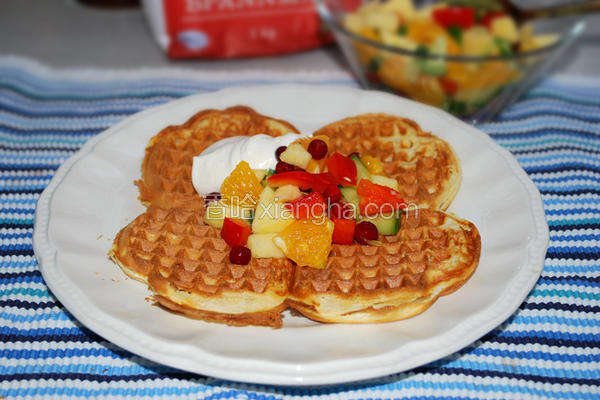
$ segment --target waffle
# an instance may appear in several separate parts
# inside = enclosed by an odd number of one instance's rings
[[[147,147],[142,165],[142,178],[136,182],[140,192],[139,200],[146,205],[152,203],[163,208],[180,207],[200,208],[203,204],[203,199],[197,195],[191,180],[192,159],[210,145],[218,140],[232,136],[252,135],[260,133],[278,136],[291,132],[298,133],[297,129],[287,122],[270,118],[259,114],[250,108],[242,106],[236,106],[221,111],[217,110],[207,110],[199,112],[181,126],[170,126],[164,129],[151,139]]]
[[[286,259],[252,259],[249,265],[231,264],[228,259],[229,248],[219,236],[219,230],[204,224],[202,212],[186,209],[164,209],[153,206],[119,233],[110,255],[130,277],[147,282],[157,301],[164,307],[196,318],[233,325],[264,325],[279,328],[282,323],[281,312],[289,306],[312,319],[325,322],[370,323],[404,319],[424,311],[440,296],[454,291],[468,279],[477,265],[480,249],[480,239],[475,225],[440,211],[428,210],[411,211],[402,218],[403,226],[396,236],[381,236],[382,246],[333,245],[327,267],[322,270],[296,266]]]
[[[382,246],[333,245],[326,269],[319,270],[308,267],[297,267],[290,291],[289,305],[309,318],[323,322],[364,323],[385,322],[405,319],[425,311],[439,296],[448,294],[459,288],[473,273],[479,261],[481,240],[477,228],[471,223],[440,211],[423,209],[408,211],[402,218],[402,227],[396,236],[381,236]]]
[[[346,155],[356,152],[373,156],[382,161],[385,174],[398,180],[400,192],[407,203],[417,205],[422,208],[438,209],[445,210],[454,198],[460,185],[461,173],[459,160],[451,147],[443,140],[429,133],[423,132],[417,123],[411,120],[384,114],[364,114],[332,123],[316,131],[314,135],[325,135],[330,137],[330,151],[337,151]]]
[[[152,205],[118,234],[109,255],[130,277],[148,283],[157,301],[166,308],[209,321],[226,323],[232,325],[265,325],[275,327],[281,326],[281,313],[286,307],[285,303],[293,270],[291,262],[286,259],[252,259],[248,266],[229,263],[229,248],[219,234],[219,230],[203,223],[203,210],[175,208],[165,209]]]

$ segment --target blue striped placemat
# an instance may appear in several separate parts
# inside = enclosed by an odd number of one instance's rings
[[[240,73],[161,70],[119,71],[55,71],[22,58],[1,57],[0,68],[0,399],[31,398],[35,399],[91,397],[189,399],[205,398],[226,399],[352,399],[356,398],[467,399],[600,399],[600,80],[557,77],[543,81],[495,122],[479,126],[514,154],[541,191],[550,229],[550,245],[542,275],[526,301],[512,317],[486,336],[456,354],[411,371],[363,383],[314,388],[284,388],[226,382],[171,369],[136,356],[103,340],[74,319],[46,288],[32,250],[33,219],[37,199],[63,161],[76,152],[86,140],[133,113],[185,95],[245,84],[272,84],[284,82],[357,86],[349,76],[338,72],[297,74],[248,72]]]

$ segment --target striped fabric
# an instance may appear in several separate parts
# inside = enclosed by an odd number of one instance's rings
[[[28,61],[12,58],[0,58],[0,399],[31,399],[105,397],[136,399],[250,399],[352,399],[356,398],[467,399],[600,399],[600,80],[578,80],[562,77],[545,80],[495,122],[480,126],[500,144],[513,152],[542,193],[550,229],[551,241],[541,278],[521,308],[501,326],[458,353],[415,370],[363,383],[319,388],[283,388],[225,382],[168,368],[138,357],[103,340],[74,319],[53,296],[44,284],[32,250],[32,229],[36,201],[60,164],[93,136],[134,112],[192,93],[205,92],[236,85],[288,82],[355,85],[349,76],[337,72],[299,75],[252,73],[240,74],[150,70],[134,72],[53,71]]]

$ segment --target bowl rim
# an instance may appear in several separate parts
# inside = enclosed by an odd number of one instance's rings
[[[506,61],[518,59],[522,59],[551,53],[555,50],[568,43],[582,34],[586,26],[585,19],[579,18],[572,22],[570,27],[564,34],[560,35],[558,40],[549,45],[533,50],[504,55],[473,56],[469,55],[451,55],[435,53],[423,53],[385,44],[371,40],[363,36],[357,34],[347,29],[334,18],[330,12],[326,4],[326,0],[314,0],[320,17],[327,23],[334,32],[340,33],[350,38],[361,42],[367,45],[389,52],[426,59],[444,60],[454,62],[475,62],[498,61]]]

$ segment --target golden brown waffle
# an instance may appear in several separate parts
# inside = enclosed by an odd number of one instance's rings
[[[288,306],[317,321],[359,323],[385,322],[407,318],[425,310],[441,295],[452,292],[468,279],[477,265],[480,249],[480,237],[474,225],[440,211],[424,210],[409,212],[402,220],[403,226],[396,236],[382,236],[382,246],[334,245],[326,268],[322,270],[294,266],[288,259],[252,259],[249,265],[231,264],[228,259],[229,248],[219,236],[219,230],[204,224],[202,212],[186,209],[163,209],[153,206],[121,231],[111,251],[111,256],[127,274],[137,279],[145,277],[158,302],[167,308],[201,319],[233,325],[254,325],[281,326],[281,312]]]
[[[298,133],[297,129],[287,122],[270,118],[257,113],[249,107],[237,106],[221,110],[206,110],[198,113],[184,124],[177,126],[170,126],[164,129],[151,139],[147,147],[142,166],[142,179],[136,182],[140,191],[139,199],[147,206],[151,203],[165,208],[176,207],[187,207],[198,208],[203,205],[203,199],[197,195],[191,180],[191,171],[193,158],[214,142],[227,137],[249,135],[261,133],[275,136],[279,136],[291,132]]]
[[[453,150],[445,141],[429,133],[423,132],[417,123],[411,120],[384,114],[364,114],[332,123],[316,131],[314,135],[325,135],[330,137],[330,151],[337,151],[346,155],[357,152],[363,155],[368,154],[377,158],[383,162],[384,171],[387,176],[397,179],[399,183],[399,191],[406,202],[415,204],[423,208],[440,209],[445,210],[454,198],[460,185],[461,177],[460,162]]]
[[[182,209],[178,208],[168,209],[152,206],[118,234],[109,255],[129,276],[149,284],[158,302],[167,308],[210,321],[226,323],[232,325],[266,325],[274,327],[281,326],[281,312],[284,308],[293,267],[288,259],[253,259],[247,266],[229,263],[229,247],[220,237],[218,229],[204,224],[203,219],[204,210]]]
[[[440,211],[422,209],[407,212],[402,219],[402,227],[396,236],[380,236],[382,246],[342,245],[333,245],[326,269],[320,270],[307,267],[297,267],[291,289],[289,305],[311,319],[324,322],[367,323],[395,321],[413,316],[426,310],[438,297],[452,292],[458,288],[471,276],[479,261],[481,241],[478,231],[473,224]]]

